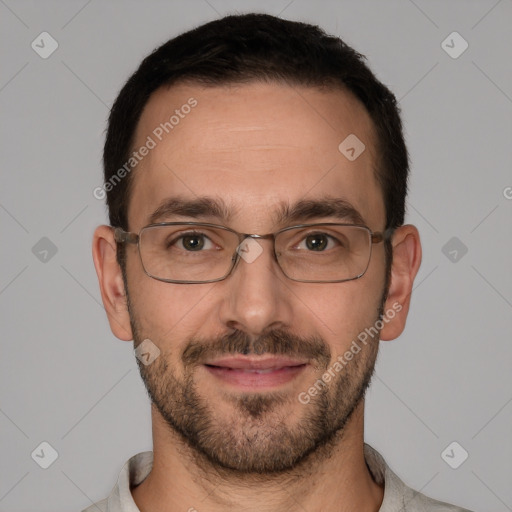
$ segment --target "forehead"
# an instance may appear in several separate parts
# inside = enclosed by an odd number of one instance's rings
[[[151,96],[139,120],[133,146],[140,158],[133,172],[128,218],[131,229],[140,229],[167,198],[193,199],[216,198],[228,207],[231,227],[257,232],[268,228],[276,215],[276,205],[282,212],[283,204],[295,205],[298,201],[340,198],[353,205],[368,225],[380,226],[385,222],[382,194],[375,177],[376,157],[373,123],[363,105],[350,94],[341,90],[324,90],[273,83],[248,83],[250,84],[213,87],[186,84],[160,89]]]

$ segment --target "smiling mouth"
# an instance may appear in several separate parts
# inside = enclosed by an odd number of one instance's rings
[[[260,358],[256,358],[244,356],[235,356],[208,362],[203,365],[210,375],[228,385],[248,390],[253,389],[261,390],[267,388],[274,388],[288,383],[305,370],[308,365],[307,361],[280,357]]]

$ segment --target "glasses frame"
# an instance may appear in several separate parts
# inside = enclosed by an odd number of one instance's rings
[[[139,233],[132,232],[128,232],[119,227],[110,226],[114,229],[114,238],[116,243],[125,244],[137,244],[140,261],[144,271],[149,277],[162,282],[178,284],[203,284],[216,282],[224,280],[231,275],[241,258],[238,248],[247,238],[258,239],[272,239],[273,244],[272,249],[274,258],[284,276],[293,281],[308,283],[337,283],[351,281],[361,278],[366,272],[369,266],[371,259],[373,245],[389,239],[394,229],[388,229],[383,232],[373,232],[368,226],[360,224],[337,223],[323,222],[325,223],[302,224],[285,227],[276,232],[262,235],[254,234],[240,233],[228,227],[211,223],[188,221],[190,222],[169,222],[153,223],[145,226],[140,229]],[[226,230],[238,236],[239,242],[232,257],[231,267],[224,276],[215,279],[200,281],[177,280],[161,278],[154,275],[147,271],[142,257],[140,245],[141,235],[144,230],[149,228],[156,227],[172,226],[174,225],[202,226]],[[283,232],[298,228],[318,227],[316,226],[339,226],[363,228],[368,232],[370,241],[370,252],[365,269],[358,275],[352,278],[337,280],[305,280],[292,278],[288,276],[282,267],[277,256],[275,244],[276,236]]]

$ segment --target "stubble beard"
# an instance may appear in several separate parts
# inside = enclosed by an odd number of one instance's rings
[[[310,403],[298,405],[298,394],[302,389],[292,393],[274,392],[232,394],[223,396],[223,409],[230,405],[231,414],[220,413],[213,403],[202,395],[195,382],[197,363],[207,355],[265,353],[315,357],[320,379],[332,359],[327,344],[320,338],[302,339],[283,331],[273,331],[255,340],[239,330],[230,335],[216,340],[189,340],[181,358],[184,363],[183,379],[177,379],[164,353],[148,366],[137,360],[141,376],[151,401],[165,422],[191,450],[191,455],[198,464],[209,464],[220,470],[242,474],[274,474],[290,472],[314,457],[328,458],[332,451],[330,447],[337,443],[354,411],[361,402],[371,381],[378,352],[378,339],[372,340],[326,385],[319,386],[318,394],[311,397]],[[135,348],[144,340],[134,311],[130,312]],[[159,347],[166,346],[152,339]]]

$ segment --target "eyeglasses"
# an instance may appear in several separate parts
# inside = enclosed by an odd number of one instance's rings
[[[164,282],[189,284],[221,281],[229,276],[241,258],[250,263],[259,256],[263,250],[257,239],[273,239],[273,256],[286,277],[294,281],[317,283],[333,283],[354,280],[363,276],[369,265],[373,244],[382,242],[388,238],[390,231],[374,233],[365,225],[329,223],[305,224],[287,227],[275,233],[263,235],[239,233],[227,227],[208,223],[186,222],[166,222],[144,226],[139,233],[127,232],[118,227],[113,231],[116,243],[137,244],[144,272],[150,277]]]

